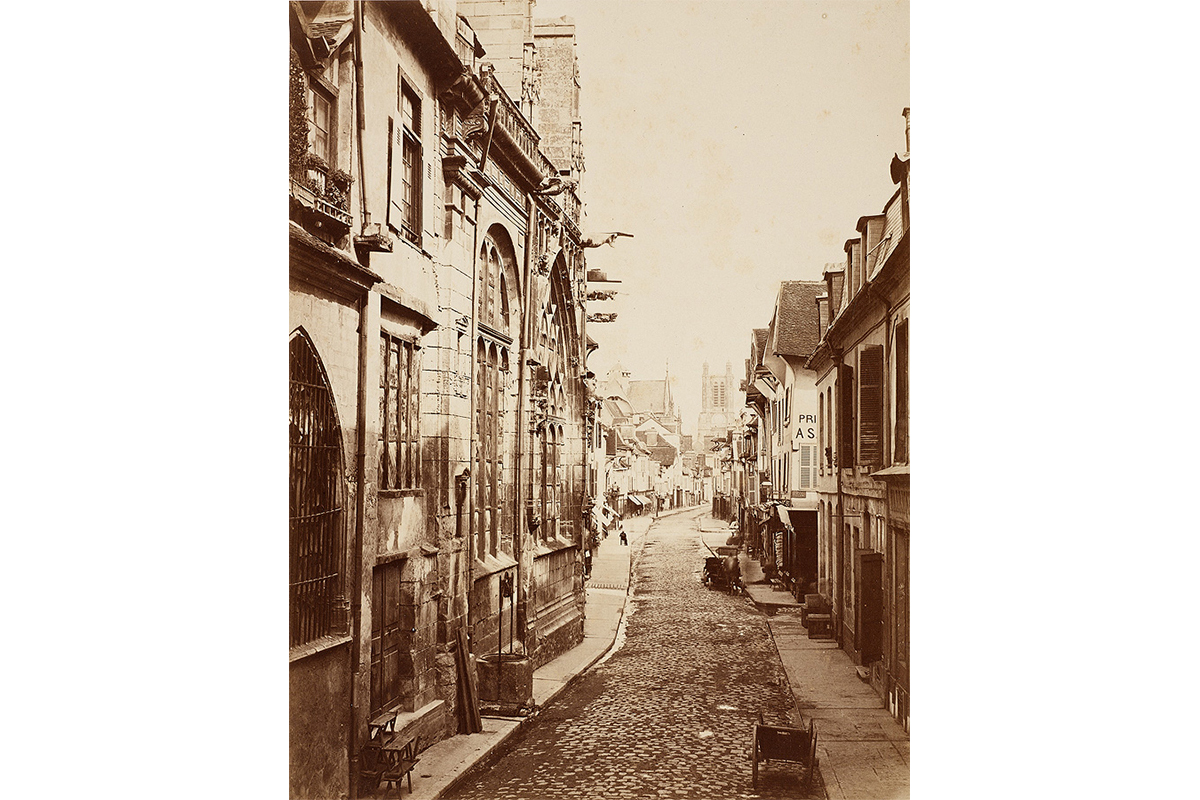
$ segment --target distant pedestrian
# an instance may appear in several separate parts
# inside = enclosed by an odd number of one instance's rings
[[[628,545],[627,534],[622,524],[619,528],[619,537],[621,545]]]

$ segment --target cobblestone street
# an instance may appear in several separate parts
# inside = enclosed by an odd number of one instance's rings
[[[700,538],[696,513],[662,518],[650,529],[633,563],[632,597],[624,632],[613,653],[546,706],[492,765],[469,775],[446,797],[485,800],[561,798],[778,798],[799,796],[796,768],[790,765],[760,767],[760,792],[752,789],[750,752],[753,724],[760,710],[767,724],[792,725],[799,720],[766,620],[747,598],[706,588],[700,579],[705,555],[709,555]],[[812,794],[822,796],[818,776]]]

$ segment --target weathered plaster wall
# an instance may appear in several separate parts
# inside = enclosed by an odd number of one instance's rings
[[[349,734],[349,647],[345,645],[328,649],[292,663],[289,670],[289,725],[290,797],[346,798],[349,792],[349,767],[347,743]]]

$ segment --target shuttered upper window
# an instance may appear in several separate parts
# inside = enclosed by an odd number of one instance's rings
[[[908,319],[898,323],[896,329],[895,352],[896,395],[896,407],[894,461],[900,463],[907,463],[909,459],[908,434],[908,418],[909,414],[908,401],[909,392],[908,381]]]
[[[815,488],[816,460],[816,447],[812,445],[799,445],[799,488],[802,490]]]
[[[421,209],[423,161],[421,139],[421,98],[401,79],[398,98],[400,114],[399,124],[389,117],[389,150],[388,154],[389,186],[388,223],[409,241],[421,245]]]
[[[884,414],[883,402],[884,356],[882,346],[871,346],[863,349],[860,356],[859,419],[859,463],[866,465],[881,465],[883,461],[883,446]]]
[[[837,468],[847,468],[855,466],[855,418],[854,369],[850,365],[841,364],[838,371],[836,411],[838,432],[837,451]]]

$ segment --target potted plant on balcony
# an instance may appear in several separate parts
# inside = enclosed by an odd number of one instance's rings
[[[324,195],[326,187],[326,180],[329,169],[328,165],[322,157],[309,151],[305,156],[304,161],[307,185],[319,195]]]
[[[333,205],[343,211],[350,212],[349,192],[350,188],[354,178],[348,173],[340,169],[335,168],[326,175],[325,199]]]

